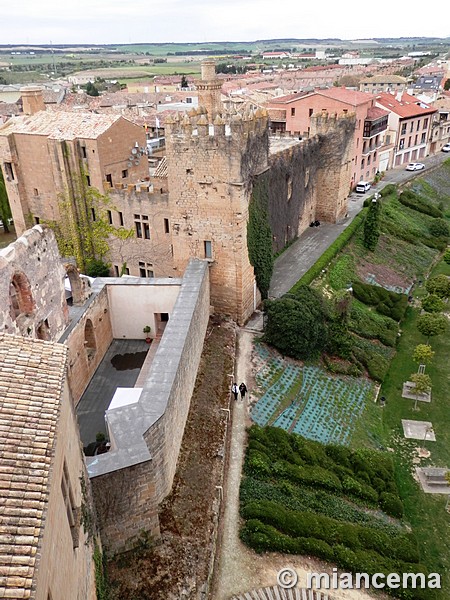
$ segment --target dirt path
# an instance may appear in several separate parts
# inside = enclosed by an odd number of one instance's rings
[[[229,600],[233,595],[263,587],[276,585],[278,571],[285,567],[294,568],[298,574],[300,587],[306,583],[306,572],[316,572],[331,571],[329,565],[325,566],[318,561],[307,557],[289,556],[274,553],[258,555],[242,544],[239,539],[239,490],[246,440],[246,427],[250,424],[247,399],[244,403],[238,400],[234,407],[232,425],[232,438],[230,448],[229,468],[226,476],[225,497],[225,509],[223,519],[223,533],[218,560],[215,584],[212,596],[213,600]],[[251,395],[253,376],[251,366],[251,360],[253,333],[241,328],[238,332],[238,350],[235,371],[237,383],[246,382]],[[373,596],[358,590],[345,590],[337,593],[333,592],[333,597],[337,600],[371,600]],[[380,595],[376,596],[381,600]]]

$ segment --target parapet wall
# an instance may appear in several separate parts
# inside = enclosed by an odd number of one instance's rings
[[[207,261],[191,260],[186,270],[178,297],[143,388],[139,401],[135,404],[114,410],[108,417],[108,425],[113,432],[114,446],[108,453],[87,459],[89,476],[91,480],[104,546],[109,553],[121,552],[134,546],[142,532],[148,532],[156,538],[159,534],[158,506],[171,489],[202,350],[209,317],[209,269]]]

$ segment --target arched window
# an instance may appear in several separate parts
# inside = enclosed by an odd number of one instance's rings
[[[93,359],[96,353],[96,344],[94,328],[91,320],[87,319],[85,326],[84,333],[84,337],[85,339],[84,344],[86,349],[87,357],[89,361]]]
[[[33,311],[35,306],[31,291],[31,286],[26,276],[22,273],[16,273],[11,280],[9,293],[10,299],[10,313],[13,320],[15,320],[22,314],[31,314]]]

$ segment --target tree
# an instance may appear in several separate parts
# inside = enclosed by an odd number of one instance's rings
[[[442,334],[446,330],[447,322],[446,318],[442,314],[436,314],[428,313],[419,316],[417,320],[417,329],[426,337],[428,342],[430,337],[433,337]]]
[[[431,390],[431,379],[427,374],[423,373],[414,373],[410,376],[410,380],[414,383],[413,391],[416,397],[414,408],[414,410],[418,410],[417,409],[418,400],[420,395],[429,393]]]
[[[86,93],[91,96],[99,96],[99,92],[96,86],[89,81],[86,86]]]
[[[115,209],[108,195],[104,195],[94,188],[87,185],[85,177],[82,173],[80,177],[72,179],[71,189],[59,197],[58,205],[60,216],[58,221],[46,222],[54,231],[60,253],[64,257],[74,257],[79,268],[84,272],[97,261],[105,264],[104,258],[108,253],[111,240],[118,239],[127,240],[134,237],[134,230],[117,227],[109,223],[108,212]],[[99,270],[95,266],[93,270]]]
[[[429,227],[429,230],[432,235],[436,237],[448,237],[450,232],[449,226],[446,220],[442,218],[434,218]]]
[[[448,91],[449,89],[450,91],[450,77],[448,80],[447,78],[444,84],[444,90]]]
[[[413,354],[413,358],[414,362],[416,362],[420,364],[425,365],[431,362],[433,358],[435,353],[432,349],[430,345],[426,344],[418,344],[415,348]]]
[[[437,296],[440,298],[444,299],[450,296],[450,280],[445,274],[441,274],[427,280],[426,285],[426,289],[429,293]]]
[[[264,309],[267,320],[264,335],[264,340],[273,345],[284,354],[296,358],[305,360],[317,357],[324,349],[327,343],[327,329],[323,299],[320,293],[306,286],[301,286],[294,295],[290,294],[278,300],[265,300]]]
[[[436,313],[440,312],[444,309],[445,305],[444,301],[436,294],[430,294],[422,299],[421,305],[423,310],[429,313]]]
[[[183,88],[188,88],[189,86],[189,84],[185,75],[182,75],[181,79],[181,83],[180,86],[183,90]]]
[[[9,230],[8,223],[12,216],[7,194],[6,187],[3,176],[2,170],[0,168],[0,219],[3,223],[4,232],[8,234]]]
[[[448,264],[450,264],[450,249],[447,249],[444,254],[443,257],[444,261]]]
[[[364,234],[363,243],[365,247],[369,250],[373,252],[377,245],[378,239],[380,234],[379,227],[379,218],[380,206],[379,202],[375,199],[373,199],[370,205],[364,224]]]

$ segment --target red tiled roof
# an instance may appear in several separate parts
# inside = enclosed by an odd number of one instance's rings
[[[389,111],[398,115],[402,118],[406,118],[426,114],[433,114],[437,109],[417,100],[417,98],[406,93],[402,94],[401,99],[397,99],[397,97],[389,93],[382,93],[376,96],[376,101]]]
[[[378,107],[369,107],[368,111],[367,112],[367,120],[376,120],[389,115],[389,112]]]
[[[345,103],[355,106],[364,104],[369,103],[373,100],[373,95],[368,93],[358,91],[349,89],[342,87],[334,87],[327,89],[321,90],[317,90],[316,93],[323,96]]]

